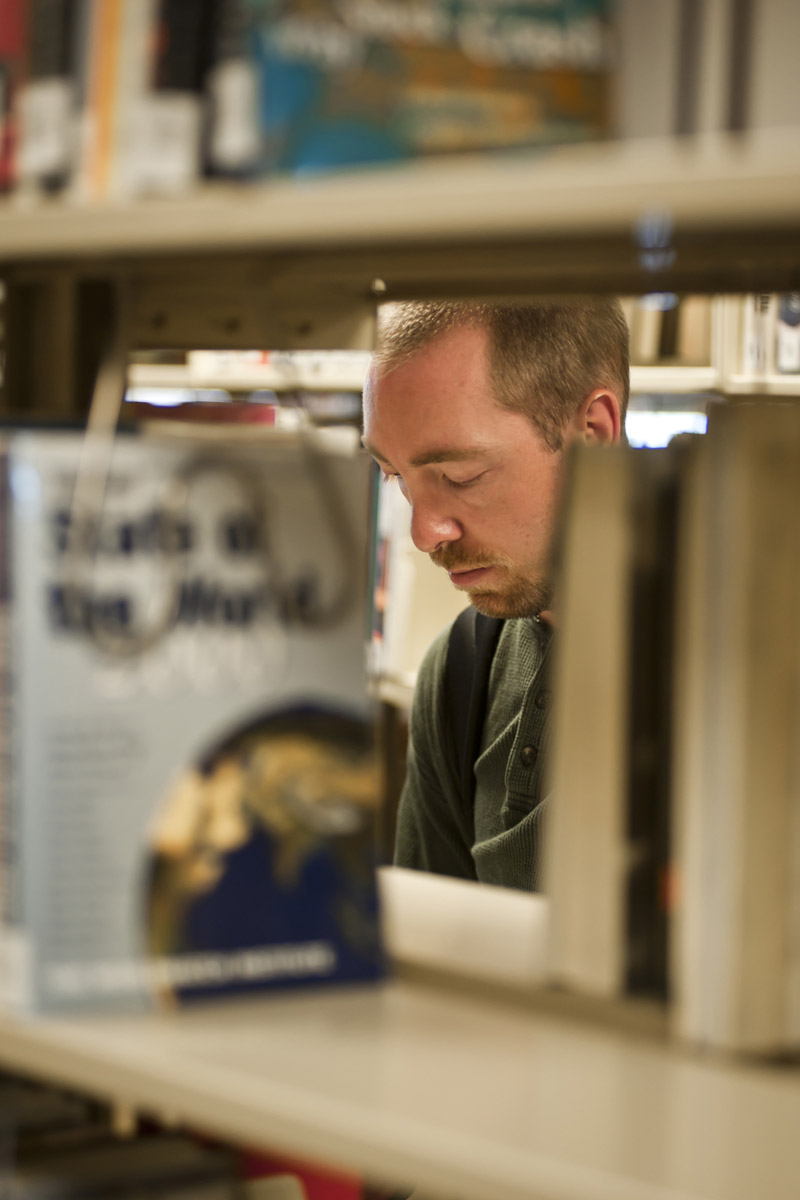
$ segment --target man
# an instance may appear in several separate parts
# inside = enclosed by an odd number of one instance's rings
[[[489,676],[487,707],[475,772],[473,819],[468,836],[458,818],[458,782],[445,748],[444,680],[449,630],[435,639],[420,668],[412,712],[406,782],[399,806],[395,861],[399,865],[525,889],[541,887],[544,801],[542,785],[547,699],[543,667],[550,638],[554,530],[568,447],[577,439],[611,444],[619,439],[628,398],[628,329],[619,303],[611,301],[513,305],[419,303],[387,306],[382,313],[377,347],[364,391],[364,444],[388,477],[395,479],[411,507],[411,535],[415,545],[441,567],[481,614],[505,618]]]

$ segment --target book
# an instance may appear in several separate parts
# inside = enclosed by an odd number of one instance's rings
[[[189,189],[199,179],[204,128],[204,89],[210,59],[212,0],[187,5],[177,0],[82,0],[84,7],[80,41],[83,66],[82,103],[81,168],[75,191],[79,199],[125,199],[153,193],[169,193]]]
[[[677,867],[680,878],[679,933],[675,948],[676,1030],[694,1042],[737,1051],[780,1054],[798,1045],[791,1001],[791,974],[796,957],[792,922],[799,882],[793,857],[800,798],[795,745],[800,707],[797,613],[800,602],[800,565],[796,550],[800,533],[800,415],[791,404],[760,399],[711,407],[707,448],[697,461],[682,523],[689,545],[683,574],[681,611],[691,616],[676,707],[686,699],[688,712],[679,723],[676,745],[676,802],[680,807]]]
[[[678,448],[652,450],[578,445],[572,454],[560,542],[557,582],[558,639],[555,645],[554,721],[547,851],[546,890],[551,900],[550,971],[553,984],[606,1000],[639,997],[665,1004],[669,997],[669,947],[671,918],[671,780],[670,775],[676,507],[683,456]]]
[[[638,298],[634,306],[631,321],[631,361],[637,365],[653,365],[658,361],[661,343],[662,325],[664,315],[660,295],[651,295]]]
[[[77,126],[73,72],[75,45],[75,23],[78,7],[74,0],[29,0],[27,34],[27,73],[18,94],[18,136],[16,162],[16,181],[29,192],[56,192],[63,189],[69,181],[75,166],[77,147]]]
[[[73,433],[7,433],[2,493],[3,663],[0,829],[2,836],[2,978],[4,1003],[23,1009],[148,1008],[232,990],[379,978],[383,970],[375,879],[374,825],[380,788],[365,670],[367,515],[367,465],[352,439],[310,433],[303,439],[247,427],[245,439],[139,436],[118,437],[110,465]],[[107,472],[103,517],[73,507],[78,469]]]
[[[590,447],[579,444],[573,450],[565,500],[556,589],[559,630],[555,646],[552,752],[548,792],[553,798],[546,845],[545,889],[551,903],[549,967],[553,983],[604,998],[620,996],[625,987],[625,867],[624,842],[627,751],[630,728],[628,681],[630,671],[631,555],[630,529],[632,490],[630,452],[621,447]]]
[[[776,368],[778,372],[792,374],[800,373],[800,292],[779,294],[776,327]]]
[[[208,111],[204,143],[204,171],[207,175],[234,178],[247,178],[256,170],[260,152],[260,134],[258,118],[258,79],[255,58],[251,51],[251,33],[247,0],[217,0],[212,9],[209,60],[204,88]]]
[[[187,4],[180,0],[155,0],[153,17],[155,29],[149,45],[153,48],[146,88],[137,105],[134,150],[127,150],[129,180],[128,189],[132,194],[162,193],[170,194],[187,190],[198,181],[201,173],[205,110],[204,92],[211,54],[213,2],[208,0]]]
[[[710,297],[690,295],[681,297],[678,309],[677,347],[677,359],[682,365],[703,366],[712,364],[712,301]]]
[[[28,0],[6,0],[0,7],[0,191],[6,191],[12,188],[16,181],[17,125],[17,111],[19,92],[27,74],[27,14]]]
[[[457,151],[518,148],[602,138],[611,132],[611,90],[613,86],[613,6],[604,0],[586,0],[578,7],[558,0],[545,7],[533,0],[515,0],[502,4],[439,0],[426,4],[398,4],[381,0],[367,4],[332,5],[328,0],[249,0],[259,84],[260,171],[310,171]]]
[[[775,355],[776,297],[770,293],[758,293],[745,296],[743,302],[743,310],[741,340],[741,367],[742,373],[755,379],[762,379],[774,370]]]

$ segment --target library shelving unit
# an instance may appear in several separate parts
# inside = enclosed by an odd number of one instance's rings
[[[126,348],[367,348],[377,301],[405,297],[671,292],[716,294],[800,289],[800,141],[794,136],[768,138],[615,144],[566,149],[540,156],[434,162],[313,179],[275,181],[253,189],[209,188],[185,198],[92,208],[10,200],[0,214],[0,267],[6,288],[6,408],[13,413],[84,413],[103,335],[115,331]],[[384,986],[295,994],[158,1015],[61,1019],[4,1015],[0,1019],[0,1063],[237,1142],[345,1166],[383,1183],[416,1185],[426,1194],[482,1200],[749,1200],[754,1194],[789,1200],[800,1193],[800,1077],[793,1068],[696,1055],[659,1032],[588,1020],[535,999],[536,984],[492,987],[491,972],[421,970],[406,945],[396,976]],[[459,926],[459,939],[474,951],[476,926],[490,924],[488,944],[504,942],[506,926],[474,913]]]

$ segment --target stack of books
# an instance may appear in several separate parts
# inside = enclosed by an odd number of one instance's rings
[[[182,191],[204,176],[247,179],[279,171],[308,171],[461,151],[529,147],[602,138],[611,134],[614,72],[614,5],[608,0],[492,3],[487,0],[444,0],[408,5],[389,0],[340,5],[327,0],[85,0],[6,0],[0,13],[0,61],[4,82],[2,183],[33,193],[66,190],[82,198],[100,199]]]
[[[549,874],[552,914],[551,970],[554,983],[607,1001],[647,997],[663,1005],[675,1034],[693,1043],[728,1050],[783,1055],[800,1046],[800,558],[800,409],[791,403],[755,400],[712,405],[706,437],[684,437],[663,451],[579,447],[574,459],[562,551],[559,637]]]

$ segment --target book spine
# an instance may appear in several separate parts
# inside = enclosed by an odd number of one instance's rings
[[[32,0],[28,30],[29,73],[19,96],[19,140],[17,165],[20,184],[30,189],[51,192],[60,191],[70,179],[74,167],[76,143],[76,120],[72,72],[73,28],[76,6],[73,0]]]
[[[6,0],[0,7],[0,191],[10,190],[15,182],[17,143],[17,108],[19,93],[25,79],[27,52],[27,0]]]
[[[779,295],[776,331],[776,368],[779,373],[800,374],[800,292],[792,292]]]
[[[237,178],[251,176],[256,170],[260,152],[260,136],[258,120],[258,75],[251,47],[252,30],[249,9],[244,0],[218,0],[213,8],[209,67],[205,85],[208,108],[206,138],[204,152],[204,171],[207,175]]]
[[[201,173],[203,123],[205,114],[204,91],[210,54],[213,7],[210,0],[200,0],[190,5],[177,0],[159,0],[154,11],[155,50],[148,93],[139,107],[137,135],[137,154],[133,190],[140,193],[173,193],[188,190],[196,183]]]
[[[633,479],[630,455],[620,449],[578,447],[569,481],[560,572],[559,627],[561,631],[554,688],[551,793],[559,798],[548,818],[546,889],[551,901],[550,970],[552,982],[598,998],[617,999],[625,992],[626,804],[629,727],[630,631],[632,562],[631,509]],[[595,618],[604,631],[602,639],[593,635]]]
[[[712,361],[711,345],[712,341],[712,311],[710,298],[703,296],[687,296],[681,300],[678,312],[677,353],[678,359],[682,365],[696,366],[709,365]]]
[[[770,371],[774,362],[773,342],[775,333],[775,296],[767,293],[746,295],[744,302],[742,336],[742,374],[756,380],[763,379]]]
[[[13,635],[13,563],[11,496],[9,485],[9,458],[7,448],[0,449],[0,1008],[19,1009],[27,1007],[30,999],[30,947],[25,925],[23,906],[23,847],[15,744],[16,708],[14,700],[14,689],[18,668],[13,656],[17,640]]]
[[[643,451],[635,460],[632,535],[633,547],[629,697],[629,731],[626,842],[627,879],[626,884],[625,989],[628,994],[666,1000],[669,992],[668,945],[670,920],[671,800],[670,761],[673,647],[672,637],[679,478],[676,457],[659,451]]]

